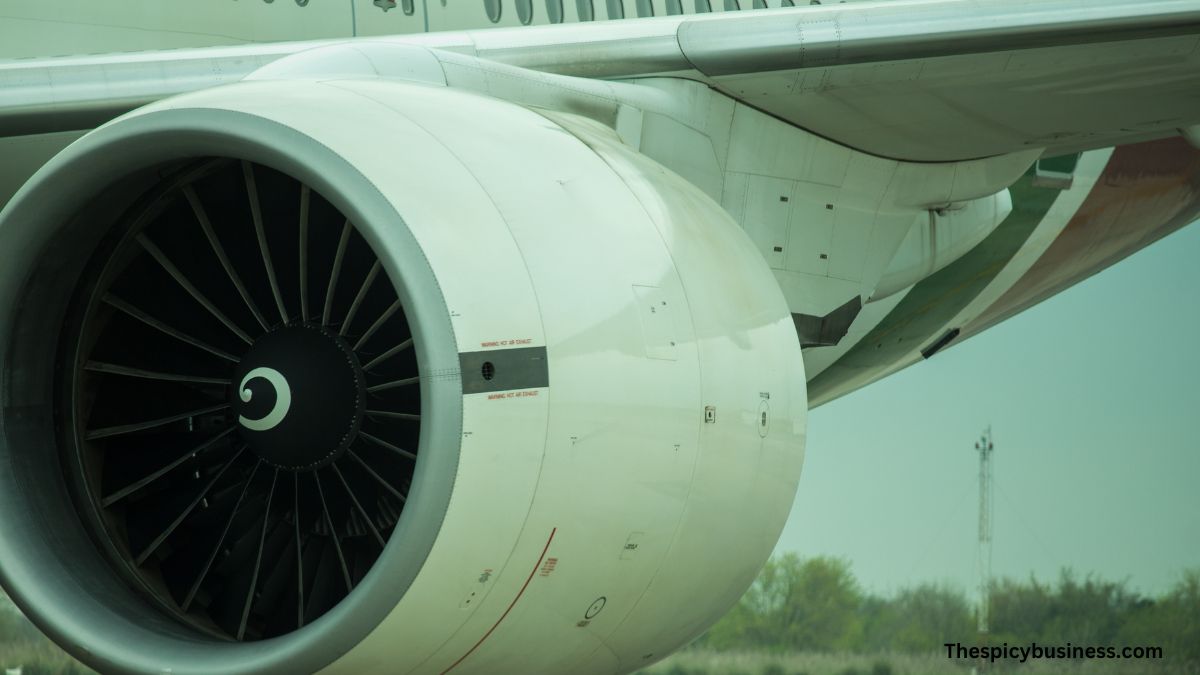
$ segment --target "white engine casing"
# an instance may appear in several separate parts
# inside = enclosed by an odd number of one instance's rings
[[[355,595],[310,626],[261,643],[190,646],[247,655],[224,672],[289,671],[318,664],[327,672],[615,673],[641,669],[696,637],[738,600],[770,554],[791,508],[802,463],[807,409],[803,363],[792,319],[775,279],[753,244],[724,210],[696,187],[624,145],[612,130],[584,117],[532,109],[443,87],[366,79],[323,81],[253,81],[169,99],[131,113],[82,138],[35,176],[0,218],[0,244],[33,253],[0,273],[0,306],[16,308],[38,257],[66,216],[83,208],[116,177],[159,163],[212,153],[247,159],[299,176],[355,220],[394,283],[441,312],[454,345],[421,345],[422,387],[461,389],[461,418],[445,410],[429,416],[459,447],[425,447],[433,439],[422,430],[420,461],[435,462],[444,490],[441,521],[421,524],[437,534],[409,568],[410,583],[381,621],[291,660],[309,635],[345,618]],[[186,639],[146,631],[155,648],[128,653],[137,627],[118,621],[86,628],[40,607],[69,598],[70,589],[43,590],[31,565],[12,559],[0,564],[19,601],[46,630],[74,645],[74,653],[99,669],[186,673],[212,669],[181,645]],[[508,353],[536,354],[543,347],[549,385],[490,391],[477,366],[494,354],[497,377]],[[429,268],[402,267],[402,249],[415,243]],[[5,357],[18,314],[6,310],[0,321]],[[387,553],[405,548],[403,518]],[[54,209],[41,209],[52,186],[59,199]]]

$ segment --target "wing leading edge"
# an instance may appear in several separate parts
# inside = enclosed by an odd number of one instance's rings
[[[945,161],[1002,154],[1038,146],[1054,154],[1166,136],[1200,123],[1200,3],[1196,0],[1022,0],[902,0],[882,2],[390,37],[383,40],[447,50],[544,72],[603,79],[673,76],[700,80],[763,111],[846,145],[881,156],[919,161]],[[277,58],[332,42],[318,41],[0,62],[0,137],[87,128],[157,98],[235,81]]]

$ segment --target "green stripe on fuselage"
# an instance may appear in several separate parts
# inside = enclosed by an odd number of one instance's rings
[[[893,310],[853,348],[808,383],[809,401],[821,399],[847,379],[867,375],[872,380],[882,375],[888,367],[913,351],[922,348],[941,335],[949,321],[983,291],[1025,243],[1061,192],[1055,189],[1032,186],[1033,167],[1010,188],[1014,210],[988,237],[961,258],[915,285]]]

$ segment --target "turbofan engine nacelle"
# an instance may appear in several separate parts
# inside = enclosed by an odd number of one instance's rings
[[[752,243],[721,208],[689,183],[623,145],[610,129],[583,117],[531,109],[462,91],[376,79],[326,81],[251,81],[161,101],[94,130],[46,165],[0,214],[0,351],[4,372],[0,450],[0,577],[19,606],[56,641],[97,670],[140,672],[618,672],[641,668],[693,639],[735,603],[771,552],[791,506],[802,463],[806,410],[801,352],[784,298]]]

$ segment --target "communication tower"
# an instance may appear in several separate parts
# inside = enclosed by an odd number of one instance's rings
[[[974,446],[979,456],[979,502],[978,547],[979,591],[980,596],[977,629],[981,638],[985,640],[989,630],[991,561],[992,542],[991,519],[992,503],[991,464],[990,459],[994,448],[990,424]]]

